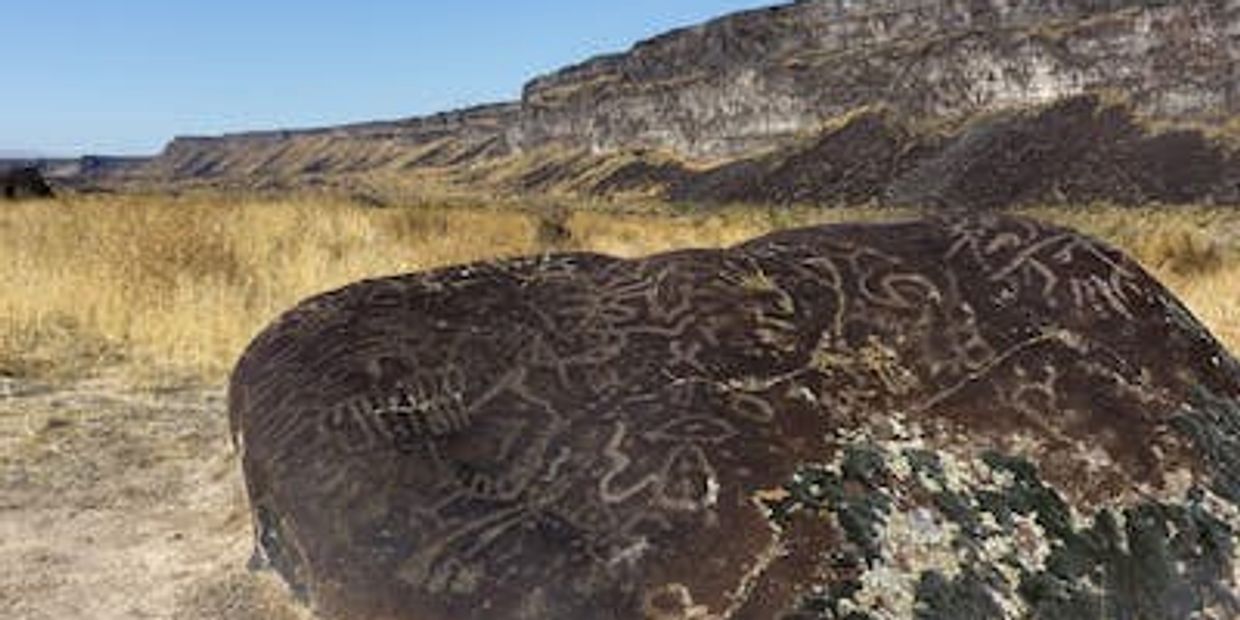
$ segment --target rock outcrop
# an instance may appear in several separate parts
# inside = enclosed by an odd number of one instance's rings
[[[326,618],[609,620],[900,618],[1219,618],[1240,616],[1237,539],[1240,528],[1240,366],[1163,287],[1117,251],[1072,232],[1017,218],[952,216],[882,225],[842,225],[779,232],[724,250],[681,251],[631,261],[581,253],[472,265],[364,282],[305,301],[260,334],[238,364],[230,386],[231,419],[253,509],[258,564],[272,567]]]
[[[1111,89],[1128,94],[1142,113],[1169,118],[1221,119],[1240,111],[1240,4],[1219,0],[1160,1],[1140,0],[812,0],[736,14],[639,43],[627,53],[597,58],[528,83],[516,143],[527,148],[548,143],[581,145],[600,151],[640,147],[662,148],[695,158],[733,157],[772,146],[861,106],[883,104],[911,117],[961,116],[987,110],[1041,104],[1098,89]]]
[[[36,167],[24,166],[0,172],[0,198],[11,200],[49,198],[55,196],[53,191]]]

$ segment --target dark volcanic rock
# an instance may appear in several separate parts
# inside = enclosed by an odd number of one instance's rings
[[[1033,204],[1087,204],[1098,200],[1134,206],[1154,202],[1181,204],[1197,202],[1240,204],[1240,157],[1233,146],[1208,138],[1198,129],[1154,133],[1139,124],[1128,105],[1105,103],[1096,95],[1082,95],[1042,107],[985,115],[944,133],[914,129],[889,110],[857,113],[811,142],[676,179],[668,191],[671,199],[716,202],[910,205],[984,209]]]
[[[813,228],[775,233],[729,249],[681,251],[631,261],[581,253],[473,265],[364,282],[305,301],[256,338],[232,375],[229,410],[253,508],[259,562],[274,568],[327,618],[501,619],[1139,618],[1236,617],[1240,612],[1235,533],[1240,526],[1240,367],[1167,291],[1122,254],[1077,234],[1026,220],[987,216]]]
[[[591,193],[597,195],[607,195],[650,188],[663,188],[680,184],[692,177],[693,172],[678,162],[651,162],[640,159],[622,165],[589,188]]]
[[[1067,99],[1041,109],[1001,115],[971,123],[886,188],[890,201],[900,204],[966,205],[976,208],[992,208],[1026,204],[1087,204],[1096,200],[1135,205],[1156,202],[1179,204],[1202,202],[1240,203],[1240,157],[1222,145],[1206,138],[1199,130],[1178,130],[1152,134],[1139,124],[1127,106],[1103,104],[1095,95]]]
[[[46,182],[38,169],[34,167],[20,167],[5,171],[0,171],[0,198],[14,200],[18,199],[49,198],[54,195],[52,188]]]
[[[889,115],[878,112],[865,112],[848,119],[838,127],[827,129],[816,140],[802,148],[790,148],[754,159],[732,162],[681,180],[670,188],[668,196],[674,200],[760,203],[764,204],[811,203],[838,205],[853,205],[881,201],[892,183],[903,173],[911,170],[930,149],[926,139],[903,126]]]

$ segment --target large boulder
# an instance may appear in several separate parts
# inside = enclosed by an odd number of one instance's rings
[[[38,168],[30,166],[23,166],[5,170],[0,170],[0,198],[12,200],[40,198],[48,198],[54,195],[53,190],[44,179]]]
[[[1071,231],[1006,216],[949,217],[896,223],[828,226],[775,233],[728,249],[679,251],[630,261],[582,252],[472,265],[358,283],[301,303],[256,338],[235,369],[230,390],[231,423],[242,459],[256,529],[256,564],[272,567],[326,618],[461,620],[932,618],[1222,618],[1240,615],[1236,538],[1240,520],[1240,366],[1173,296],[1121,253]]]

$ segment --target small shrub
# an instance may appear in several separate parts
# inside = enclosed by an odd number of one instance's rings
[[[570,214],[568,209],[560,205],[556,205],[540,209],[535,216],[535,237],[534,242],[537,247],[549,250],[562,250],[570,246],[573,240],[573,234],[569,226]]]

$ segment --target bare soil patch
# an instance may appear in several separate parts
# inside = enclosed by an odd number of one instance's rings
[[[251,575],[245,567],[252,543],[242,483],[228,434],[223,389],[214,386],[161,391],[135,390],[111,379],[91,379],[58,386],[0,378],[0,566],[0,617],[24,620],[167,618],[257,620],[305,618],[272,577]]]

